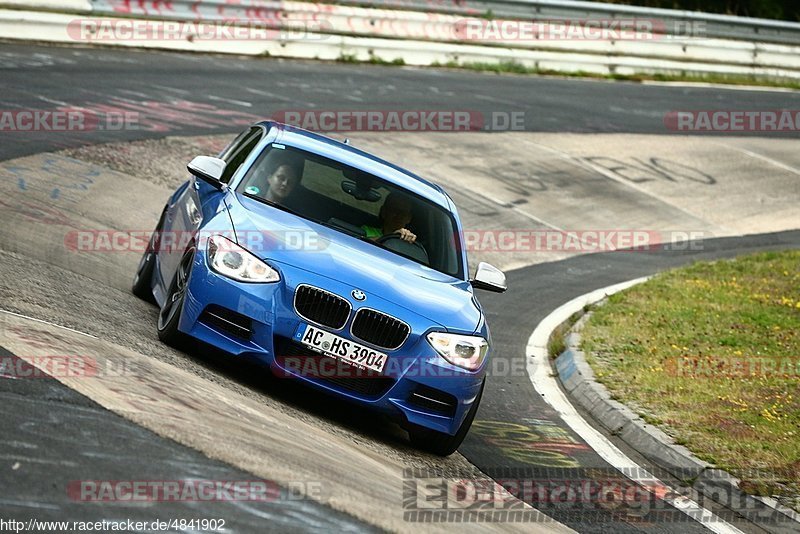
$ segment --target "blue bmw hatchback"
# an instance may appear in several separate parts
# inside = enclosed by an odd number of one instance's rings
[[[461,225],[453,200],[440,187],[394,165],[339,141],[283,124],[264,121],[241,133],[218,157],[198,156],[188,166],[191,177],[170,197],[137,270],[132,292],[160,306],[157,329],[161,341],[176,346],[187,337],[206,342],[236,357],[256,358],[275,372],[393,417],[406,428],[415,446],[444,456],[453,453],[465,438],[480,403],[492,341],[481,307],[473,294],[474,287],[501,292],[506,289],[505,275],[490,265],[481,262],[473,279],[469,279]]]

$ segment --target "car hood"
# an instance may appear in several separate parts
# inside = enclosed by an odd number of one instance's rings
[[[481,320],[481,312],[474,300],[470,284],[402,257],[389,251],[338,231],[245,197],[230,195],[227,205],[239,244],[264,260],[286,264],[348,285],[391,302],[442,326],[451,331],[474,332]]]

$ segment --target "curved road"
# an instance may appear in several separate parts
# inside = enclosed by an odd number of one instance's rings
[[[525,130],[537,132],[665,134],[663,114],[676,109],[798,109],[800,93],[671,87],[546,78],[482,75],[474,73],[139,52],[7,45],[0,47],[0,69],[3,77],[0,110],[82,108],[97,112],[137,112],[137,129],[58,133],[50,132],[1,133],[0,161],[82,144],[240,131],[241,125],[283,109],[453,109],[477,111],[488,117],[495,113],[525,112]],[[574,482],[612,478],[615,471],[561,422],[551,408],[534,391],[526,373],[512,371],[524,367],[524,348],[531,330],[547,313],[574,297],[594,289],[700,259],[727,257],[755,250],[800,247],[800,232],[786,232],[767,235],[706,240],[700,249],[629,254],[611,253],[584,255],[522,268],[509,272],[510,293],[503,295],[479,294],[492,325],[499,372],[488,383],[476,424],[459,452],[482,471],[498,479],[563,479]],[[99,440],[106,428],[118,427],[126,463],[138,465],[131,442],[150,460],[180,478],[199,472],[237,479],[247,476],[222,464],[186,471],[185,466],[207,462],[199,453],[170,444],[109,413],[56,382],[6,381],[3,392],[5,417],[22,425],[33,416],[32,398],[56,408],[66,426],[77,425],[90,413],[87,435]],[[583,532],[700,531],[705,529],[662,502],[656,503],[665,513],[642,516],[635,510],[587,507],[582,503],[530,502],[561,523]],[[32,299],[45,316],[49,312],[41,294],[20,286],[37,278],[21,272],[17,261],[31,255],[16,241],[30,237],[10,229],[0,243],[12,256],[1,260],[4,308],[24,312],[31,308],[23,303]],[[240,529],[250,530],[254,519],[285,520],[297,528],[370,528],[344,515],[328,514],[312,500],[298,500],[293,507],[246,512]],[[0,500],[0,510],[15,510],[15,506],[37,507],[36,476],[21,481],[3,472],[3,487],[12,483],[26,498]],[[310,399],[272,384],[268,393],[284,403],[342,422],[342,417],[316,405],[317,396]],[[82,271],[57,253],[31,259],[31,265],[53,266],[96,280],[117,279],[95,264],[96,273]],[[79,440],[64,440],[53,447],[62,450],[61,460],[41,457],[42,464],[79,472],[80,465],[64,466],[63,458],[87,455]],[[227,363],[207,363],[245,388],[262,389],[262,383]],[[100,440],[94,457],[102,458],[116,444]],[[725,516],[746,531],[759,531],[759,527]],[[365,423],[349,421],[359,414],[346,414],[344,421],[364,431]],[[87,305],[66,297],[67,306],[93,306],[90,294]],[[67,325],[63,315],[50,311],[49,319]],[[67,294],[78,290],[68,286],[51,288]],[[113,199],[115,192],[109,188],[96,194]],[[137,327],[150,328],[151,313]],[[47,498],[64,500],[56,489]],[[409,454],[390,439],[388,446]],[[6,214],[4,204],[4,224],[16,220]],[[90,324],[83,329],[102,337]],[[420,463],[438,467],[435,459]],[[114,480],[113,468],[103,475]],[[157,449],[172,451],[160,456]],[[117,479],[127,475],[117,470]]]
[[[800,93],[673,87],[586,80],[479,74],[459,71],[338,64],[152,52],[6,45],[0,46],[0,71],[3,77],[0,110],[50,110],[66,106],[99,110],[102,106],[141,113],[139,130],[111,131],[55,135],[51,132],[25,132],[0,145],[0,160],[78,144],[160,137],[166,134],[192,135],[208,132],[238,132],[240,125],[283,110],[337,110],[378,109],[463,110],[481,112],[486,119],[496,112],[525,112],[525,131],[600,133],[666,133],[663,116],[673,110],[758,109],[799,109]]]

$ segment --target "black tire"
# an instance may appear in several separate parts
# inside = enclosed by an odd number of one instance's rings
[[[182,312],[187,289],[196,251],[193,244],[183,255],[173,280],[170,285],[164,305],[159,312],[157,324],[157,333],[160,340],[166,344],[178,348],[183,348],[187,336],[178,330],[178,326]]]
[[[412,445],[422,450],[442,456],[448,456],[457,450],[466,436],[471,426],[477,412],[482,396],[485,384],[485,378],[479,392],[471,408],[456,434],[452,436],[448,434],[431,430],[416,426],[409,430],[409,434]]]
[[[146,250],[141,258],[134,277],[132,285],[132,293],[139,298],[147,302],[155,304],[156,302],[152,292],[152,278],[155,265],[155,257],[159,244],[159,234],[162,229],[165,211],[161,216],[155,230],[151,236]]]

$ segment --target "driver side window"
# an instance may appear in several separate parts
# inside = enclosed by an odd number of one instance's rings
[[[263,128],[259,127],[252,127],[247,131],[242,133],[223,154],[222,158],[226,163],[226,168],[220,180],[224,183],[228,183],[233,176],[249,155],[261,140],[265,132]]]

